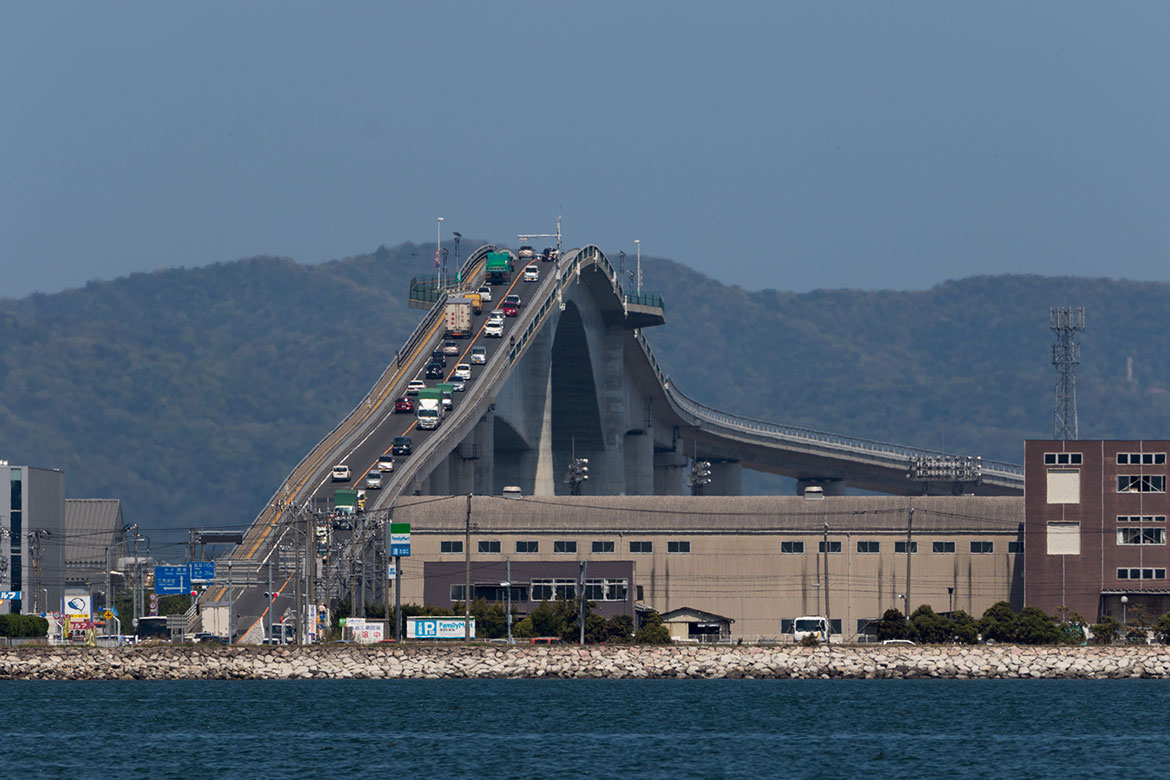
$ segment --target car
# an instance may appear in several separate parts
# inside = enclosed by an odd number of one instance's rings
[[[429,362],[434,363],[439,363],[445,367],[447,362],[446,359],[446,355],[441,349],[433,352]]]
[[[510,303],[504,303],[502,309],[506,317],[517,317],[519,313],[519,308],[517,305]]]
[[[413,395],[417,395],[418,391],[426,388],[427,386],[424,380],[411,380],[407,386],[406,392],[407,396]]]
[[[414,413],[414,404],[410,397],[403,396],[396,399],[394,406],[394,413]]]
[[[412,439],[407,436],[399,436],[394,438],[391,450],[392,454],[396,456],[408,456],[412,454]]]
[[[445,355],[453,356],[457,356],[460,352],[458,343],[453,340],[448,340],[443,342],[442,351]]]
[[[487,361],[486,346],[474,346],[471,348],[470,361],[471,364],[486,364]]]
[[[466,388],[464,381],[460,380],[453,380],[448,383],[451,384],[453,392],[464,392]]]
[[[426,367],[424,373],[424,379],[440,379],[444,378],[445,370],[444,366],[438,363],[429,363]]]
[[[384,473],[391,473],[394,469],[394,460],[392,456],[388,454],[384,454],[378,458],[377,465],[378,470]]]
[[[498,321],[502,322],[505,315],[502,309],[497,308],[490,312],[488,318],[489,323],[493,321]]]
[[[492,289],[490,285],[485,284],[479,288],[477,292],[481,296],[481,301],[486,303],[492,301]]]
[[[349,481],[351,476],[350,469],[347,465],[341,464],[334,466],[332,470],[332,482],[344,482]]]
[[[494,320],[496,321],[491,321],[485,326],[484,331],[485,338],[486,337],[502,338],[504,329],[502,320]]]
[[[526,282],[535,282],[539,281],[539,267],[535,264],[531,264],[526,266],[523,272],[523,280]]]
[[[469,380],[471,379],[471,366],[467,363],[461,363],[456,365],[452,376],[458,379]]]
[[[367,489],[380,489],[382,486],[382,473],[379,471],[371,471],[367,474],[365,484]]]
[[[522,305],[522,298],[517,294],[510,294],[504,297],[501,308],[509,304],[513,304],[516,308],[520,308]]]
[[[541,258],[542,262],[550,262],[556,260],[558,256],[558,253],[556,249],[551,247],[547,247],[542,251]]]
[[[517,255],[522,260],[529,260],[535,258],[535,253],[533,247],[526,245],[519,247]]]

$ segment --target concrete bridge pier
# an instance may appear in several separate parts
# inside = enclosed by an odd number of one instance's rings
[[[653,495],[685,495],[685,477],[688,467],[688,459],[675,451],[665,450],[654,453],[653,460],[654,478]]]
[[[711,481],[703,490],[703,495],[737,496],[742,494],[742,464],[737,460],[710,460]]]
[[[473,456],[474,488],[473,493],[484,495],[491,495],[494,491],[494,408],[490,406],[475,426],[469,438],[472,450],[469,454]]]

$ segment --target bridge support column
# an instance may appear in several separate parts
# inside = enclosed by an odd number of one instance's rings
[[[453,450],[448,457],[447,462],[449,473],[449,488],[452,494],[462,495],[474,492],[474,460],[468,457],[469,452],[472,448],[470,444],[465,442]]]
[[[802,478],[797,480],[797,495],[803,496],[807,487],[814,486],[822,487],[824,496],[842,496],[846,495],[846,485],[843,480],[827,478],[822,479],[814,478]]]
[[[482,495],[491,495],[496,493],[494,482],[494,409],[489,408],[478,422],[469,438],[473,449],[472,454],[476,457],[473,462],[474,478],[474,493]]]
[[[654,454],[654,495],[684,495],[685,474],[688,463],[687,459],[674,451],[665,451]]]
[[[740,462],[735,460],[712,460],[710,468],[711,474],[711,481],[703,490],[703,495],[737,496],[742,494],[742,466]]]
[[[624,437],[623,453],[625,468],[625,480],[624,495],[653,495],[655,486],[653,439],[649,431],[628,432]]]

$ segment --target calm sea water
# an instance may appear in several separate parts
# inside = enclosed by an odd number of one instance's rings
[[[1166,760],[1170,683],[1158,681],[665,681],[452,680],[448,681],[1,682],[0,777],[105,778],[315,777],[490,778],[611,777],[975,778],[1164,777],[1170,774]]]

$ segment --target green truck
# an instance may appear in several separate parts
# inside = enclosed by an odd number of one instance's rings
[[[341,515],[353,515],[357,513],[359,508],[358,499],[358,491],[354,489],[339,489],[335,491],[334,502],[334,509],[336,514]]]
[[[498,251],[488,253],[485,267],[486,279],[489,284],[506,284],[510,280],[510,276],[513,270],[513,262],[512,257],[508,252]]]

